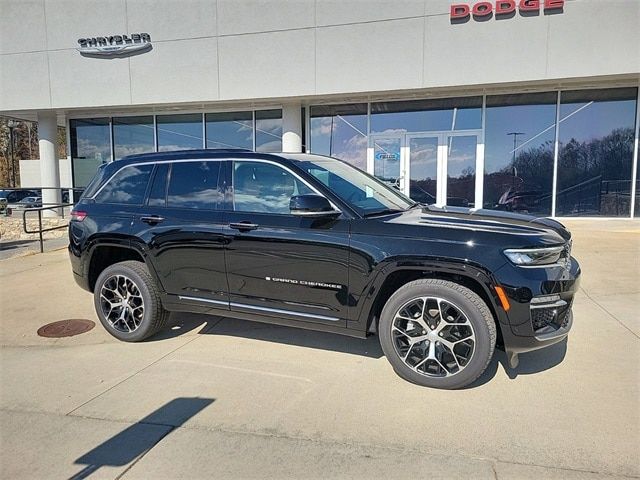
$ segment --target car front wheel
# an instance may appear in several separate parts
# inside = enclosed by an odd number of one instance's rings
[[[105,328],[111,335],[121,340],[129,342],[136,342],[141,341],[162,329],[169,314],[162,306],[159,291],[145,264],[137,261],[124,261],[107,267],[98,277],[94,291],[94,303],[97,315]]]
[[[462,388],[473,382],[483,373],[492,357],[496,340],[496,325],[488,306],[476,293],[458,283],[437,279],[422,279],[410,282],[399,289],[389,298],[382,311],[379,324],[380,340],[384,353],[398,375],[409,381],[424,386],[446,389]]]

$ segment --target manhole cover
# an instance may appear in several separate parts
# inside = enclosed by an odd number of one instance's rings
[[[93,321],[82,319],[68,319],[66,320],[58,321],[45,325],[38,329],[37,334],[42,337],[53,338],[69,337],[84,333],[94,328],[95,324]]]

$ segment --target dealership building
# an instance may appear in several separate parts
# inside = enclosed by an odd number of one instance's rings
[[[640,61],[640,2],[636,0],[511,0],[494,2],[427,0],[3,0],[0,18],[0,115],[38,122],[41,187],[58,187],[66,177],[74,188],[85,187],[99,165],[135,153],[188,149],[244,148],[262,152],[309,152],[338,157],[372,173],[420,202],[526,212],[542,216],[631,218],[640,216],[638,160]],[[56,126],[67,127],[67,161],[56,158]],[[56,200],[57,192],[44,190],[45,202]]]

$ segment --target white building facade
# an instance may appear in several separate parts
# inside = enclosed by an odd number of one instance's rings
[[[504,1],[386,0],[5,0],[0,7],[0,114],[39,122],[42,187],[61,185],[55,150],[55,124],[67,126],[68,163],[74,187],[84,188],[100,163],[116,161],[127,154],[193,148],[245,148],[258,151],[303,151],[339,157],[391,183],[416,200],[428,203],[526,212],[542,216],[631,218],[640,215],[638,180],[638,95],[640,83],[640,2],[636,0],[508,0]]]

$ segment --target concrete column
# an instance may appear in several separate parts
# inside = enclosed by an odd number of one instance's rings
[[[41,179],[41,186],[60,188],[59,161],[57,153],[57,120],[55,112],[39,112],[37,116],[38,123],[39,151]],[[43,189],[42,193],[43,205],[50,204],[61,203],[61,195],[60,190],[53,190]],[[54,210],[44,210],[42,216],[53,217],[58,216],[58,212]]]
[[[297,102],[283,105],[283,133],[282,142],[283,152],[292,153],[298,153],[302,152],[302,130],[301,107],[301,103]]]

